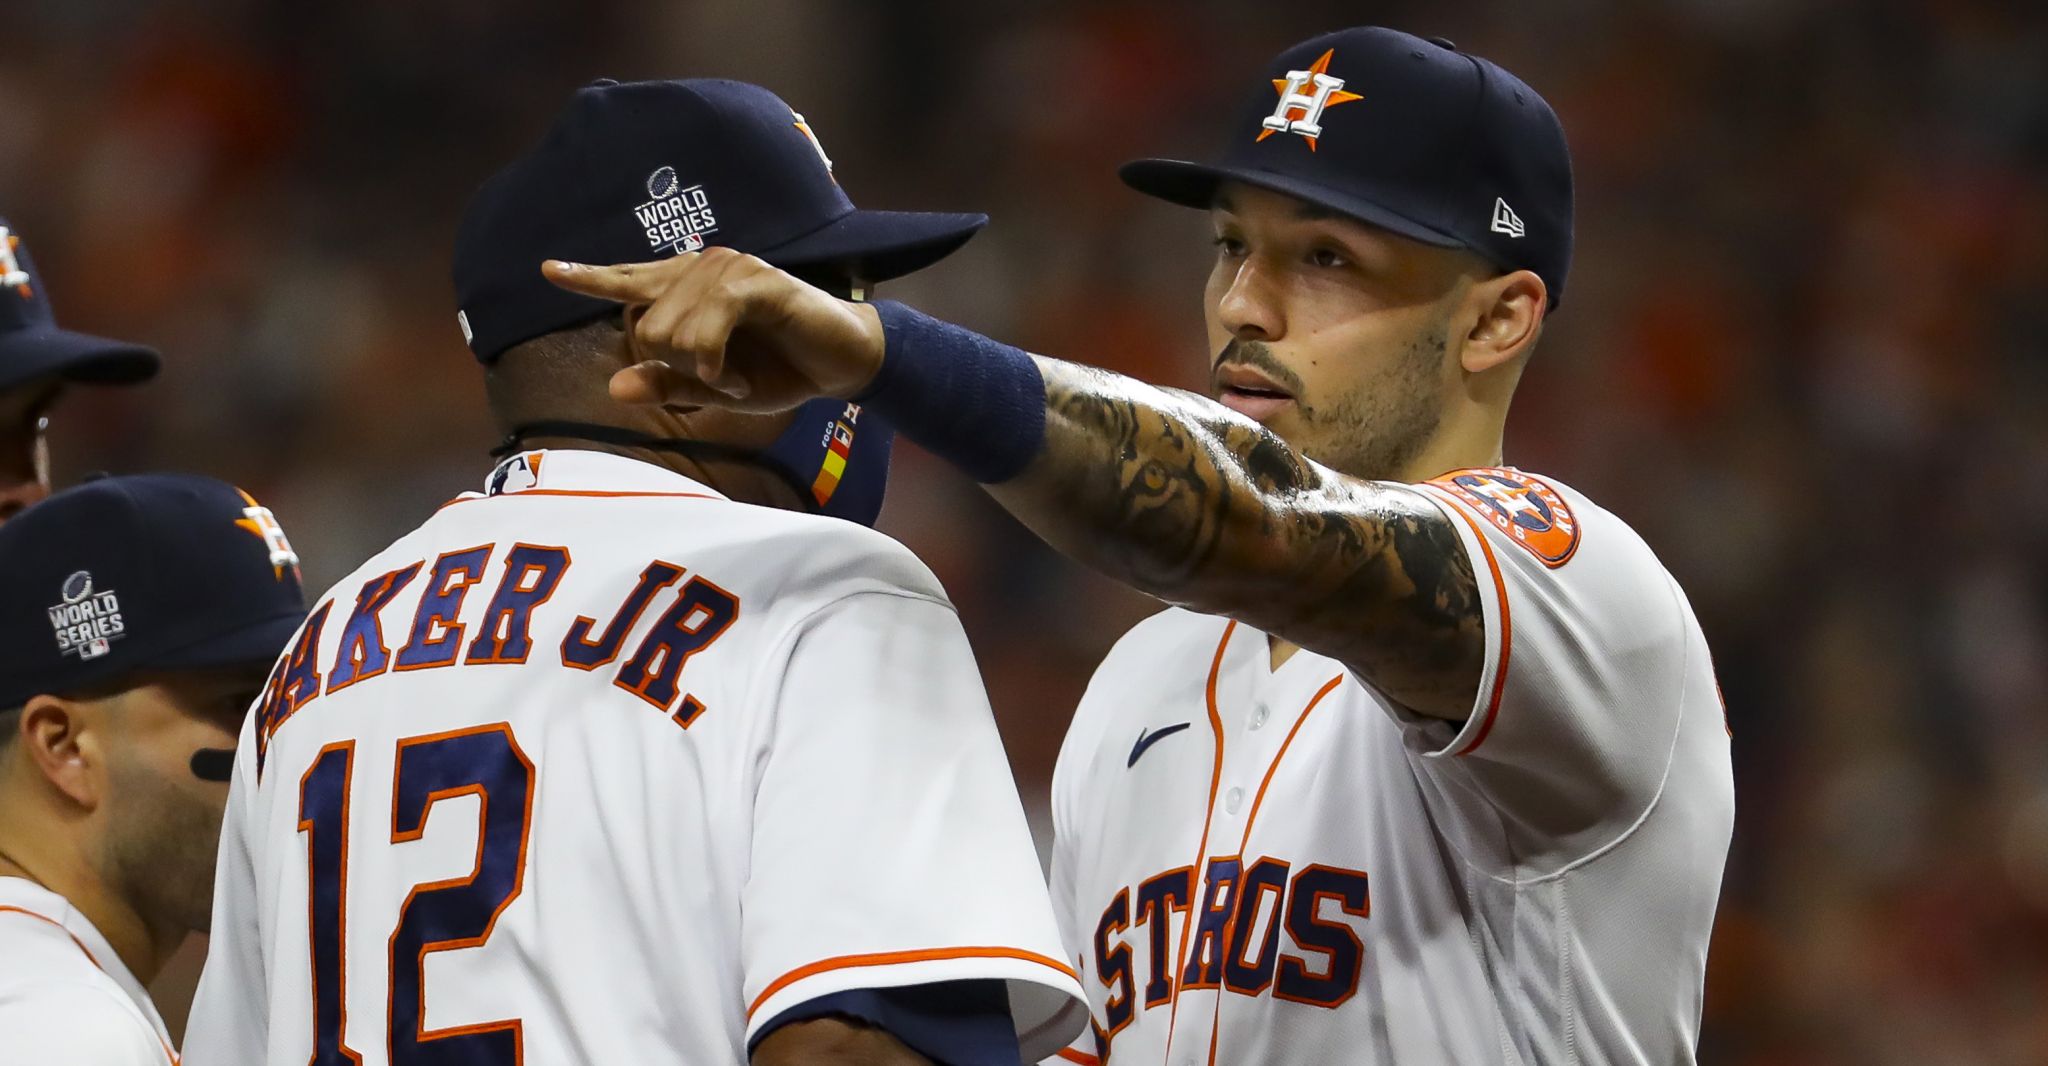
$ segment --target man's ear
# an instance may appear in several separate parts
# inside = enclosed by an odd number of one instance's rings
[[[1547,289],[1540,277],[1528,270],[1518,270],[1478,282],[1467,296],[1478,309],[1461,353],[1461,361],[1465,372],[1478,374],[1515,361],[1532,349],[1540,333],[1542,321],[1547,310]]]
[[[19,732],[14,742],[22,748],[21,755],[59,792],[79,807],[90,812],[103,800],[104,778],[104,752],[98,734],[90,727],[96,716],[89,714],[80,702],[49,695],[31,696],[20,712]]]

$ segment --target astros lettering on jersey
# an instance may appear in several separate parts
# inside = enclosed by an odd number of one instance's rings
[[[369,561],[317,603],[244,728],[224,831],[213,940],[186,1047],[194,1063],[744,1062],[749,1038],[788,1007],[844,990],[968,979],[1005,979],[1022,1043],[1034,1059],[1066,1043],[1086,1022],[978,674],[953,610],[933,576],[896,542],[854,523],[731,502],[696,482],[634,459],[577,450],[517,454],[492,473],[488,493],[463,496]]]
[[[1061,753],[1054,783],[1056,911],[1091,1000],[1094,1031],[1048,1061],[1187,1064],[1690,1063],[1700,1015],[1705,954],[1734,813],[1727,733],[1706,645],[1684,595],[1632,529],[1573,490],[1513,469],[1456,471],[1422,488],[1457,525],[1485,599],[1486,661],[1474,709],[1462,726],[1405,711],[1328,658],[1302,650],[1273,670],[1265,634],[1227,620],[1172,609],[1143,622],[1116,645],[1091,682]]]

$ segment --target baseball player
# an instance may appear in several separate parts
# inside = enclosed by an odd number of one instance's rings
[[[236,732],[271,663],[304,615],[296,558],[271,512],[234,488],[214,480],[176,474],[97,479],[50,497],[0,530],[0,637],[8,650],[0,659],[0,1065],[159,1066],[176,1062],[171,1039],[145,988],[187,935],[209,929],[214,864]]]
[[[149,348],[57,328],[51,309],[46,284],[35,267],[25,244],[6,219],[0,217],[0,523],[50,494],[49,458],[45,435],[49,413],[68,383],[130,384],[151,378],[159,368],[159,355]]]
[[[891,431],[857,406],[833,400],[770,416],[627,407],[609,397],[608,381],[628,360],[617,305],[557,290],[536,269],[543,256],[662,256],[712,246],[747,249],[848,294],[943,258],[985,223],[984,217],[855,210],[805,119],[765,89],[724,80],[595,84],[577,92],[544,141],[483,185],[462,219],[453,268],[462,325],[506,438],[483,490],[454,500],[319,598],[242,735],[224,838],[215,929],[187,1040],[193,1062],[511,1066],[518,1063],[1013,1063],[1051,1053],[1085,1028],[1085,1002],[1065,953],[975,664],[944,591],[907,550],[869,528],[881,504]]]
[[[1290,47],[1253,79],[1216,164],[1145,160],[1122,171],[1136,189],[1208,211],[1217,252],[1205,299],[1217,402],[1026,353],[900,307],[836,301],[756,261],[729,252],[627,267],[547,266],[561,286],[626,304],[642,359],[613,383],[621,397],[767,411],[818,395],[853,397],[977,478],[1056,547],[1174,604],[1120,640],[1094,678],[1065,741],[1054,784],[1054,896],[1093,1006],[1093,1035],[1059,1056],[1080,1063],[1668,1063],[1693,1061],[1707,943],[1733,819],[1728,743],[1707,647],[1683,593],[1622,519],[1556,479],[1502,465],[1509,399],[1566,284],[1572,233],[1571,175],[1562,128],[1540,94],[1501,68],[1441,41],[1363,27]]]

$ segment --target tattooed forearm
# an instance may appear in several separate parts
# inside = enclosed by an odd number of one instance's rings
[[[1409,487],[1345,478],[1305,458],[1274,434],[1206,399],[1069,363],[1040,359],[1048,390],[1046,448],[1027,473],[991,491],[1056,547],[1163,600],[1234,618],[1346,663],[1378,688],[1416,711],[1459,719],[1469,711],[1479,679],[1484,646],[1482,603],[1469,561],[1450,519]]]

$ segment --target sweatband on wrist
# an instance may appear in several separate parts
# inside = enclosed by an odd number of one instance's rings
[[[1020,474],[1042,449],[1045,432],[1044,380],[1030,354],[889,300],[875,303],[885,331],[885,356],[876,377],[853,401],[877,411],[909,439],[983,483],[1000,483]]]

